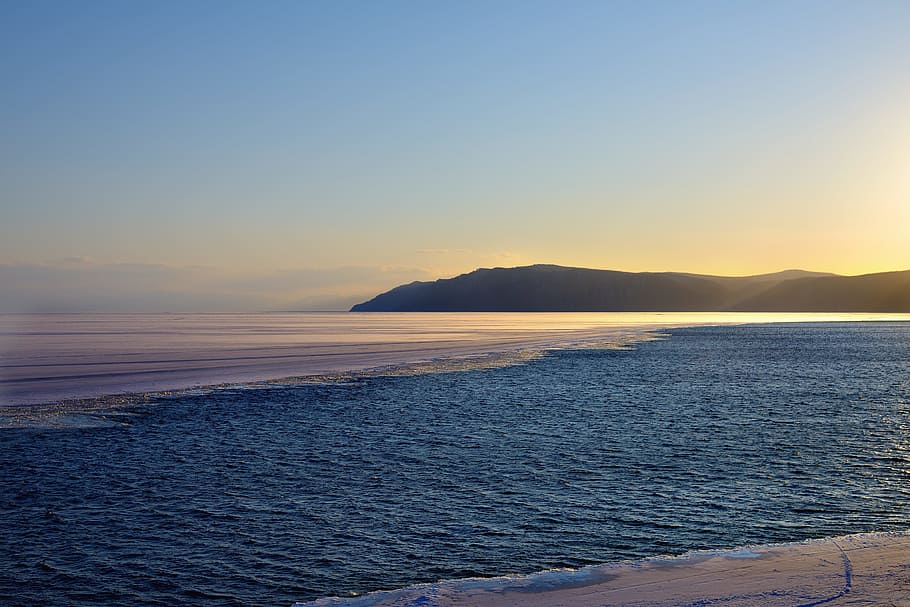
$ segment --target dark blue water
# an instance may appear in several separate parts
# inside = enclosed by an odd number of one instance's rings
[[[329,385],[226,391],[152,403],[97,427],[0,430],[0,605],[272,605],[448,578],[518,573],[700,549],[906,528],[910,519],[910,323],[871,323],[675,329],[671,340],[644,343],[629,351],[565,351],[516,368],[372,379]]]

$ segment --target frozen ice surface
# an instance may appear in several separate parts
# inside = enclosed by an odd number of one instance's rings
[[[649,337],[649,332],[659,328],[696,325],[819,320],[865,320],[876,315],[840,315],[709,313],[285,313],[195,314],[0,314],[0,407],[19,407],[121,394],[158,392],[209,386],[317,376],[369,369],[386,372],[451,370],[508,364],[549,348],[616,347]]]

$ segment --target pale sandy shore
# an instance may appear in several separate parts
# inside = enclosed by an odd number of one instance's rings
[[[812,607],[820,605],[841,606],[910,606],[910,532],[861,534],[791,544],[758,546],[719,552],[695,552],[680,556],[597,566],[571,571],[553,571],[530,575],[477,580],[454,580],[350,598],[327,598],[307,603],[299,603],[294,607],[406,607],[599,607],[614,606],[637,607]]]

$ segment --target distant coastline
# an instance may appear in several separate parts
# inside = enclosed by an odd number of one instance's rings
[[[534,265],[525,267],[481,269],[452,278],[426,282],[414,282],[399,286],[351,308],[351,312],[847,312],[910,313],[910,270],[851,276],[795,270],[744,277],[730,277],[671,272],[647,272],[637,273],[547,265]]]

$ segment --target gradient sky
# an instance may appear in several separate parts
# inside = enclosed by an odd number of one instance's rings
[[[890,2],[352,2],[323,2],[3,2],[0,13],[0,310],[337,308],[404,281],[452,275],[483,266],[547,263],[637,271],[675,270],[719,274],[752,274],[796,267],[849,274],[910,269],[910,1]]]

